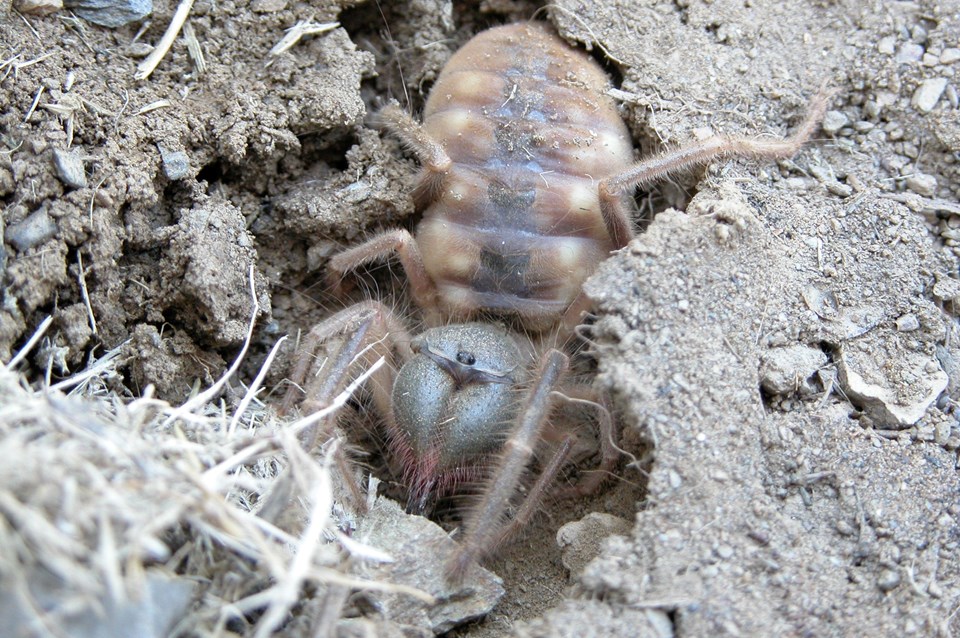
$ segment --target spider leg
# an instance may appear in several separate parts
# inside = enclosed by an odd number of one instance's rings
[[[501,539],[505,513],[530,460],[550,413],[553,391],[559,384],[566,371],[569,361],[566,355],[557,350],[551,350],[545,356],[535,384],[526,397],[513,432],[503,445],[503,450],[494,467],[493,473],[476,506],[471,509],[464,521],[465,535],[446,567],[448,578],[452,581],[460,580],[469,565],[492,551]],[[558,459],[558,466],[562,464],[562,459]]]
[[[416,207],[421,209],[436,200],[443,189],[448,175],[453,163],[441,144],[395,102],[382,109],[378,115],[382,125],[399,138],[407,148],[413,151],[423,167],[418,184],[413,194]]]
[[[595,408],[597,412],[597,420],[600,461],[596,469],[584,471],[577,484],[561,490],[555,495],[559,498],[566,498],[590,495],[596,492],[607,478],[613,473],[621,453],[616,444],[618,434],[612,418],[606,393],[586,384],[578,384],[563,388],[562,395],[569,402],[586,404]]]
[[[378,112],[378,116],[384,127],[394,134],[409,148],[416,154],[419,161],[428,171],[441,174],[450,169],[452,162],[441,144],[436,141],[429,133],[395,102],[388,105]]]
[[[615,248],[622,248],[633,238],[633,232],[628,209],[623,200],[632,189],[657,181],[674,172],[704,165],[716,159],[738,157],[772,160],[790,158],[808,141],[819,125],[835,92],[825,86],[812,99],[802,122],[795,132],[787,138],[759,138],[740,136],[713,136],[701,141],[670,150],[639,162],[616,174],[602,180],[599,185],[600,206],[603,219]]]
[[[374,301],[366,301],[348,307],[314,326],[303,340],[298,357],[289,377],[290,384],[280,410],[281,414],[289,413],[296,404],[302,401],[306,409],[313,410],[324,408],[349,382],[348,369],[356,361],[368,367],[381,356],[389,355],[389,350],[394,350],[401,366],[413,355],[409,345],[412,339],[397,316],[384,304]],[[320,346],[331,339],[342,334],[350,335],[343,343],[334,359],[322,362],[309,379],[310,372],[315,366]],[[391,376],[374,385],[386,388],[386,405],[389,406],[389,393],[393,383],[393,367],[385,366],[381,369]],[[367,347],[382,341],[388,350]],[[378,409],[382,408],[383,397],[374,399]]]
[[[358,367],[368,369],[380,356],[395,357],[402,363],[412,357],[409,335],[391,310],[378,302],[368,301],[348,307],[314,327],[303,341],[303,346],[290,376],[291,385],[288,389],[281,408],[281,414],[289,412],[299,400],[304,411],[313,412],[328,406],[344,390],[350,379],[350,369]],[[389,420],[391,405],[390,394],[396,370],[392,365],[383,365],[373,374],[367,384],[376,409]],[[332,426],[332,419],[328,418],[301,432],[301,443],[308,452],[312,451]],[[336,450],[336,462],[356,502],[361,508],[364,502],[360,489],[349,470],[349,462],[341,447]],[[347,334],[331,358],[322,359],[318,367],[316,361],[325,341],[343,334]]]
[[[561,440],[549,462],[542,471],[524,499],[514,516],[498,535],[488,551],[489,554],[495,551],[515,534],[526,526],[537,512],[544,495],[556,479],[560,471],[568,461],[576,436],[567,433]]]
[[[409,281],[411,294],[415,303],[425,311],[427,322],[433,325],[439,324],[439,314],[437,309],[437,292],[436,287],[426,270],[420,251],[413,236],[406,229],[397,229],[379,233],[358,246],[345,250],[332,257],[328,266],[328,283],[333,290],[341,289],[343,277],[348,272],[352,271],[365,264],[396,255]]]
[[[424,310],[428,325],[441,325],[441,316],[438,307],[438,294],[436,286],[427,272],[421,253],[413,236],[405,228],[381,232],[360,245],[344,251],[334,256],[329,262],[328,283],[333,289],[340,290],[344,274],[364,264],[396,255],[406,273],[413,299],[417,306]],[[443,148],[422,126],[396,104],[391,104],[380,111],[378,116],[383,126],[393,133],[416,154],[423,167],[420,181],[414,193],[418,210],[433,202],[442,190],[447,176],[452,166],[452,161]]]

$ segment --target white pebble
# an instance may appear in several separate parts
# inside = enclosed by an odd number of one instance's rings
[[[924,53],[924,47],[918,44],[912,42],[908,42],[901,45],[896,57],[896,62],[903,63],[917,62],[921,59]]]
[[[917,89],[913,94],[911,102],[914,107],[921,111],[926,113],[933,110],[946,88],[947,83],[947,79],[942,77],[925,80]]]
[[[933,197],[936,193],[937,185],[937,181],[935,177],[931,175],[920,173],[916,173],[906,178],[906,185],[908,189],[924,197]]]
[[[849,124],[849,118],[843,112],[835,110],[830,110],[825,113],[821,127],[826,134],[835,134],[845,126]]]
[[[920,326],[919,321],[915,315],[910,314],[906,314],[896,319],[895,324],[898,331],[903,332],[908,332],[917,330]]]
[[[878,49],[879,53],[887,55],[891,55],[895,52],[896,36],[888,36],[881,39],[878,43]]]
[[[938,61],[942,64],[951,64],[959,60],[960,60],[960,48],[947,48],[942,51]]]

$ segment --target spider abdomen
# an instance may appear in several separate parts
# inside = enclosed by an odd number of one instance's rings
[[[444,68],[432,90],[424,112],[423,130],[442,146],[452,162],[437,192],[429,193],[423,217],[416,234],[427,272],[436,284],[441,302],[451,315],[470,315],[481,309],[549,320],[560,316],[578,294],[583,281],[614,247],[600,212],[598,181],[629,166],[632,160],[631,140],[612,99],[605,94],[610,85],[606,74],[590,57],[566,44],[543,26],[535,23],[509,25],[482,32],[458,51]]]

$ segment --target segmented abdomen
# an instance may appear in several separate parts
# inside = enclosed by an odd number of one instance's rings
[[[564,43],[544,27],[535,23],[494,28],[476,36],[450,59],[433,88],[424,112],[424,129],[443,146],[454,164],[417,228],[417,240],[429,275],[437,285],[445,305],[456,314],[470,314],[475,308],[522,314],[526,318],[557,317],[579,293],[582,283],[612,247],[600,213],[597,182],[632,162],[632,142],[612,100],[605,93],[609,86],[605,73],[591,58]]]

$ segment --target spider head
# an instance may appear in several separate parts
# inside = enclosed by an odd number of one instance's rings
[[[415,356],[400,369],[393,388],[392,399],[395,424],[394,436],[403,456],[405,480],[409,491],[408,510],[421,513],[428,510],[438,496],[448,492],[457,483],[475,478],[491,455],[498,451],[517,412],[518,387],[526,381],[527,373],[522,353],[513,334],[491,324],[469,323],[451,325],[427,330],[410,343]]]

